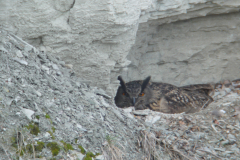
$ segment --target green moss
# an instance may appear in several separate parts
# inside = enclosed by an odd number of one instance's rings
[[[95,155],[91,152],[87,152],[86,155],[83,160],[93,160],[91,159],[96,158],[96,156],[100,155],[100,153],[96,153]]]
[[[45,118],[49,119],[50,123],[52,124],[53,123],[51,119],[49,114],[47,114],[46,113]]]
[[[52,129],[53,133],[55,133],[55,129],[56,130],[53,126]]]
[[[31,122],[28,126],[25,127],[30,130],[30,133],[34,135],[39,135],[37,134],[41,132],[40,131],[37,123],[35,123]]]
[[[24,151],[22,149],[20,152],[20,156],[23,156],[24,155]]]
[[[86,152],[84,148],[80,145],[78,145],[78,147],[81,151],[82,154],[85,154]]]
[[[11,139],[12,146],[17,149],[18,148],[17,143],[16,137],[12,136],[14,137],[9,138]]]
[[[37,151],[41,152],[45,145],[44,142],[42,142],[38,141],[37,144],[37,146],[35,146],[35,151]]]
[[[77,143],[78,139],[76,137],[75,139],[75,143]]]
[[[82,159],[85,160],[92,160],[92,157],[86,156]]]
[[[87,152],[86,155],[83,160],[92,160],[93,157],[94,159],[97,155],[98,154],[95,155],[91,152]]]
[[[99,153],[96,153],[95,156],[95,157],[102,154]]]
[[[20,156],[23,156],[24,154],[24,150],[20,150]],[[17,151],[16,154],[19,154],[19,151]]]
[[[56,160],[56,158],[51,158],[48,160]]]
[[[65,152],[68,152],[70,150],[74,150],[71,144],[67,143],[62,140],[59,142],[63,143]]]
[[[91,157],[95,157],[95,155],[91,152],[87,152],[86,155],[87,156]]]
[[[109,145],[113,145],[111,144],[113,143],[117,140],[115,139],[116,137],[110,135],[106,135],[106,139]]]
[[[32,144],[27,144],[25,148],[26,148],[26,152],[30,153],[31,155],[33,153],[33,149]]]
[[[55,142],[50,142],[52,143],[48,143],[47,146],[47,147],[51,149],[52,155],[54,156],[58,155],[58,154],[60,150],[60,149],[59,145]]]
[[[50,119],[50,116],[47,114],[44,116],[48,119]]]
[[[43,156],[41,155],[37,155],[36,158],[43,158]]]
[[[39,114],[38,116],[37,114],[36,117],[39,121],[40,117]]]
[[[51,131],[48,131],[48,132],[51,136],[54,141],[55,137]]]

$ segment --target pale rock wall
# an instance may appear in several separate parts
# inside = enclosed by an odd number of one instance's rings
[[[12,1],[1,1],[0,4],[0,28],[10,31],[42,50],[55,53],[59,57],[67,63],[72,63],[76,74],[91,84],[105,89],[109,92],[113,93],[112,88],[116,88],[116,77],[114,77],[115,81],[114,87],[110,83],[111,74],[114,70],[115,65],[122,66],[126,66],[131,62],[125,59],[134,43],[138,26],[139,15],[140,15],[142,9],[148,9],[151,5],[151,1],[141,0],[97,0],[93,1],[79,0],[34,0],[32,1],[18,0]]]
[[[66,62],[73,64],[75,73],[83,79],[89,81],[90,84],[103,88],[113,95],[118,84],[116,77],[121,73],[126,81],[143,78],[152,74],[153,80],[169,82],[178,85],[194,83],[218,81],[222,79],[231,78],[229,79],[238,78],[238,41],[239,19],[238,21],[240,1],[236,0],[122,0],[97,0],[93,1],[79,0],[35,0],[31,1],[21,0],[14,0],[10,1],[0,1],[0,29],[4,29],[12,32],[37,47],[47,52],[52,52]]]
[[[153,81],[158,81],[165,82],[177,85],[184,85],[198,83],[213,83],[228,79],[232,80],[239,78],[240,60],[240,31],[240,15],[239,11],[240,5],[240,1],[222,1],[218,0],[212,1],[201,0],[189,1],[170,1],[164,0],[152,8],[147,10],[141,15],[135,43],[127,57],[131,62],[127,70],[122,70],[121,74],[125,77],[126,81],[141,79],[151,75]]]

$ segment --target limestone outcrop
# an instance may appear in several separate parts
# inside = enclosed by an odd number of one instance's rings
[[[53,53],[63,60],[68,64],[72,64],[76,75],[80,76],[82,80],[96,86],[103,88],[109,93],[114,94],[118,84],[116,78],[120,73],[127,81],[137,79],[141,79],[149,75],[152,75],[153,80],[167,82],[177,85],[182,85],[194,83],[200,83],[215,82],[225,79],[233,79],[238,78],[239,62],[238,54],[239,48],[239,12],[240,2],[237,0],[175,0],[171,1],[167,0],[101,0],[94,1],[74,0],[53,0],[31,1],[18,0],[14,1],[0,1],[0,19],[1,23],[0,28],[8,31],[19,36],[29,43],[44,51]]]

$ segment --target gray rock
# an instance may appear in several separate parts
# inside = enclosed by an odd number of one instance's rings
[[[97,155],[95,159],[98,160],[104,160],[104,156],[103,155],[99,155],[98,157]]]
[[[150,110],[148,109],[144,110],[138,110],[131,112],[135,115],[138,115],[145,116],[149,114],[150,112]]]
[[[12,59],[19,63],[24,65],[28,65],[28,62],[24,60],[22,60],[16,57],[15,57]]]

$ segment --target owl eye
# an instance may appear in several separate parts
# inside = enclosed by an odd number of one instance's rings
[[[146,94],[144,93],[140,93],[139,96],[144,96]]]
[[[122,93],[122,95],[127,95],[124,93]]]

